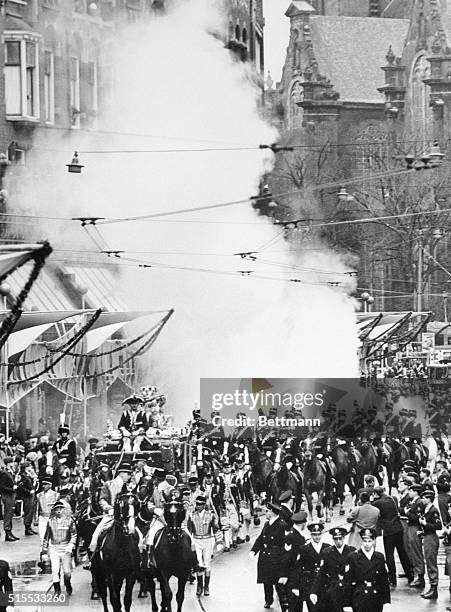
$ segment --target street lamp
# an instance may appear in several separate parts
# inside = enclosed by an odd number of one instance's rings
[[[363,303],[365,313],[371,311],[371,306],[374,302],[374,297],[368,292],[366,291],[361,294],[360,298]]]
[[[84,166],[80,164],[80,161],[78,157],[78,154],[75,150],[71,163],[67,164],[66,164],[69,173],[81,173],[81,171]]]

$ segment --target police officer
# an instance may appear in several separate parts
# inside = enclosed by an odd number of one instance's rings
[[[259,554],[257,569],[257,584],[263,584],[265,600],[264,608],[270,608],[274,600],[273,590],[274,586],[278,595],[282,611],[288,610],[288,605],[284,586],[278,582],[280,577],[282,557],[284,553],[285,535],[288,530],[288,525],[279,517],[279,507],[270,502],[267,505],[266,516],[267,520],[264,525],[260,534],[255,541],[249,554],[250,557]]]
[[[302,598],[306,601],[309,612],[319,612],[323,609],[322,606],[321,597],[315,607],[310,599],[310,595],[313,583],[319,571],[322,555],[325,551],[329,549],[330,545],[322,543],[322,535],[324,528],[323,523],[312,523],[306,527],[311,532],[311,541],[300,549],[299,558],[299,562],[301,565],[301,581],[300,585]]]
[[[422,516],[420,516],[419,521],[424,533],[423,542],[424,555],[430,586],[429,590],[421,595],[424,599],[436,600],[438,597],[437,589],[438,585],[438,573],[437,560],[439,545],[439,539],[436,531],[443,529],[438,509],[433,504],[435,494],[433,490],[426,490],[421,494],[425,505]]]
[[[279,496],[278,500],[280,507],[279,514],[282,520],[287,524],[290,529],[293,527],[293,510],[295,498],[291,490],[286,490]]]
[[[8,562],[4,560],[0,560],[0,593],[4,596],[9,593],[13,593],[13,587],[12,578]],[[0,605],[0,612],[9,612],[15,610],[12,603],[11,606],[5,605]]]
[[[390,607],[391,599],[388,573],[386,568],[384,554],[375,551],[376,529],[365,528],[360,531],[362,542],[361,548],[348,556],[347,561],[344,580],[345,584],[344,612],[386,612]]]
[[[347,564],[347,557],[356,549],[344,544],[344,539],[347,533],[346,529],[337,526],[329,531],[333,539],[334,545],[322,553],[319,571],[313,583],[310,595],[310,600],[314,606],[316,605],[320,596],[322,605],[329,612],[341,612],[345,599],[344,580],[345,568]]]
[[[0,471],[0,494],[3,507],[3,517],[5,536],[5,541],[12,542],[20,539],[12,534],[12,520],[14,512],[17,486],[16,482],[15,465],[13,457],[5,456],[3,460],[6,468]]]
[[[287,599],[289,612],[302,612],[303,600],[300,588],[302,564],[299,561],[301,548],[305,545],[305,539],[302,533],[305,527],[307,518],[307,513],[303,511],[299,511],[291,516],[293,526],[286,536],[285,540],[284,549],[281,565],[281,577],[278,582],[284,585]]]
[[[77,460],[76,453],[76,442],[69,438],[70,430],[67,424],[59,427],[58,431],[59,437],[53,447],[58,457],[59,462],[72,470],[76,467]]]
[[[421,531],[419,519],[423,512],[424,508],[424,501],[420,499],[421,485],[417,484],[412,484],[409,488],[410,503],[405,509],[405,513],[407,517],[407,532],[408,554],[412,564],[414,573],[417,577],[414,581],[410,583],[410,587],[424,589],[425,585],[424,579],[425,565],[421,541],[419,533]]]

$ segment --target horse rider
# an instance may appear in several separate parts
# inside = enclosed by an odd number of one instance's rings
[[[74,439],[69,438],[70,430],[67,425],[61,425],[58,430],[59,437],[55,443],[53,448],[58,458],[59,463],[67,467],[72,471],[77,465],[76,443]]]
[[[206,497],[203,495],[199,495],[196,500],[196,504],[194,512],[189,515],[187,523],[188,530],[192,537],[198,562],[199,570],[197,574],[197,585],[196,596],[200,597],[203,593],[206,597],[210,594],[209,589],[211,573],[211,560],[215,542],[221,540],[221,534],[216,514],[211,510],[206,509]],[[205,572],[205,581],[204,578],[204,570]]]
[[[315,607],[320,597],[322,606],[330,612],[341,612],[345,598],[344,575],[348,557],[356,549],[344,544],[344,539],[347,534],[347,529],[340,527],[336,527],[329,531],[333,539],[334,545],[323,552],[318,573],[314,580],[310,595],[310,601]]]
[[[128,492],[127,485],[131,477],[132,471],[129,464],[124,463],[118,467],[116,476],[113,480],[104,482],[99,498],[99,504],[104,514],[94,532],[89,546],[89,550],[92,556],[96,551],[100,535],[112,525],[114,521],[113,515],[115,502],[118,495]]]
[[[60,564],[62,566],[66,591],[68,595],[72,595],[71,574],[71,566],[72,562],[71,557],[76,541],[77,534],[74,521],[72,517],[65,514],[65,508],[63,502],[57,501],[54,505],[46,530],[42,547],[42,558],[44,562],[47,555],[50,557],[54,590],[56,594],[61,594],[60,579]]]
[[[286,534],[284,545],[284,553],[281,562],[281,576],[278,582],[284,586],[289,612],[302,612],[303,605],[303,601],[300,590],[300,567],[298,563],[300,552],[306,541],[302,533],[305,528],[307,517],[307,512],[301,511],[292,515],[291,519],[292,527],[290,531]]]
[[[424,599],[431,600],[436,600],[438,597],[438,574],[437,559],[439,547],[439,538],[437,534],[442,528],[442,524],[439,511],[434,505],[435,491],[429,489],[422,491],[421,496],[425,504],[422,516],[418,519],[424,534],[423,537],[423,543],[424,555],[430,586],[429,590],[421,594]]]
[[[388,573],[386,568],[384,554],[375,551],[376,530],[369,528],[361,529],[359,534],[362,541],[360,549],[348,555],[344,574],[345,594],[343,612],[385,612],[390,609],[391,598]]]
[[[284,612],[288,610],[285,586],[278,582],[281,575],[281,562],[286,549],[284,547],[286,534],[289,530],[288,525],[279,517],[279,507],[271,502],[268,501],[266,511],[266,521],[259,535],[255,541],[249,553],[249,558],[259,554],[257,566],[257,583],[264,585],[264,595],[265,599],[264,608],[268,609],[272,606],[274,599],[274,595],[273,591],[275,586],[281,607]]]

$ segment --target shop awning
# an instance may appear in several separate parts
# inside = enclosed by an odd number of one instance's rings
[[[118,283],[117,276],[110,270],[103,267],[73,266],[69,265],[65,265],[62,270],[67,274],[73,274],[77,285],[83,285],[87,290],[85,297],[85,301],[86,305],[92,308],[102,308],[108,311],[123,311],[127,309],[127,305],[117,296],[117,289]]]
[[[74,304],[66,297],[65,292],[60,280],[50,271],[44,267],[41,271],[38,278],[33,285],[25,304],[25,308],[32,310],[46,311],[57,310],[65,310],[73,308]],[[17,270],[9,277],[8,282],[12,290],[12,296],[16,298],[27,281],[29,274],[28,265],[22,268]]]

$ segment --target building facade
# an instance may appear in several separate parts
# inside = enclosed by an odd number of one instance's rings
[[[419,211],[436,206],[446,208],[447,184],[445,173],[434,170],[395,179],[394,173],[406,170],[406,155],[419,170],[436,140],[439,144],[439,156],[449,148],[451,121],[449,93],[451,30],[451,6],[436,0],[393,0],[389,2],[319,2],[292,1],[286,12],[290,25],[290,37],[281,81],[271,94],[273,114],[281,132],[282,142],[295,147],[294,153],[278,157],[272,187],[273,194],[290,192],[281,203],[290,206],[295,217],[323,217],[332,221]],[[446,215],[433,218],[420,216],[394,227],[375,222],[349,229],[338,227],[322,234],[333,246],[351,253],[358,271],[359,287],[373,293],[376,310],[403,310],[423,308],[433,310],[438,318],[443,317],[443,293],[447,291],[446,275],[440,265],[450,268]],[[341,189],[340,181],[349,182],[354,177],[356,181]],[[376,177],[382,173],[388,175],[382,180]]]

